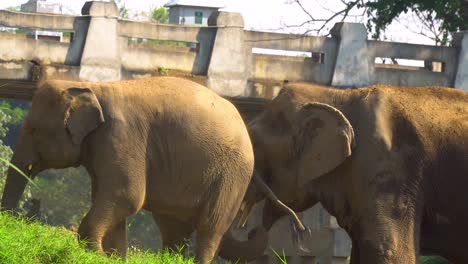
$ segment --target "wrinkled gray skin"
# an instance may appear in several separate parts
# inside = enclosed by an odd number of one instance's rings
[[[256,169],[267,184],[282,201],[296,211],[302,211],[320,202],[333,215],[353,240],[351,263],[417,263],[419,253],[441,255],[455,263],[468,263],[467,240],[468,204],[466,200],[466,187],[468,183],[468,93],[458,90],[438,87],[424,88],[407,88],[380,86],[350,90],[341,90],[304,84],[290,84],[266,107],[264,112],[249,123],[249,131],[254,148]],[[267,201],[263,211],[263,225],[267,230],[282,214]],[[255,203],[264,197],[252,184],[244,197],[247,203]],[[245,253],[238,251],[230,254],[240,256]],[[263,248],[257,245],[252,241],[251,248]]]
[[[46,81],[41,83],[33,98],[31,108],[24,123],[12,163],[32,176],[48,168],[63,168],[84,165],[92,179],[92,207],[80,224],[78,232],[80,238],[91,242],[91,246],[100,252],[113,253],[125,257],[127,251],[126,218],[142,209],[151,211],[160,229],[164,248],[173,248],[183,244],[193,231],[197,231],[196,259],[201,263],[209,263],[217,253],[219,243],[235,217],[252,175],[254,162],[253,151],[247,130],[238,112],[233,105],[205,87],[184,79],[166,77],[108,83],[89,83],[62,81]],[[2,210],[12,210],[16,208],[27,183],[15,170],[9,169],[1,203]],[[265,239],[265,232],[260,232],[259,239]]]

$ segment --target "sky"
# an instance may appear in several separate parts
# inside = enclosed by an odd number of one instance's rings
[[[245,28],[251,30],[270,31],[290,33],[304,33],[308,28],[285,27],[284,25],[297,25],[307,20],[307,15],[302,11],[298,5],[289,0],[220,0],[226,4],[226,11],[240,12],[243,16],[245,24]],[[410,23],[411,31],[403,23],[394,22],[389,28],[386,33],[387,40],[391,41],[433,45],[433,42],[429,39],[421,36],[412,32],[419,30],[418,23]],[[318,18],[327,17],[331,14],[329,10],[338,10],[342,7],[341,0],[303,0],[304,7],[314,16]],[[124,4],[129,9],[146,11],[153,7],[163,6],[169,0],[120,0],[120,4]],[[87,0],[47,0],[49,1],[58,2],[79,14],[82,6]],[[26,0],[0,0],[0,10],[13,6],[17,6],[28,1]],[[350,17],[345,21],[352,22],[363,22],[354,17]],[[322,31],[326,34],[330,29]]]

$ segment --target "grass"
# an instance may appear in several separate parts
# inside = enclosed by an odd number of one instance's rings
[[[49,227],[37,222],[30,222],[25,219],[17,219],[5,213],[0,213],[0,263],[20,263],[41,264],[64,263],[71,264],[75,263],[86,264],[104,263],[114,264],[121,263],[132,264],[136,263],[140,264],[185,264],[194,263],[193,259],[187,259],[182,255],[178,253],[162,252],[157,254],[135,250],[131,250],[128,255],[126,260],[122,260],[114,257],[106,257],[86,249],[83,243],[79,243],[73,233],[64,228],[56,227]]]
[[[194,264],[193,259],[187,259],[181,253],[165,251],[157,254],[138,250],[130,250],[126,260],[122,260],[114,257],[106,257],[86,249],[84,244],[77,241],[74,233],[62,227],[53,227],[47,226],[38,222],[31,222],[23,218],[21,219],[15,218],[5,213],[0,213],[0,264],[6,263],[11,264],[21,263],[36,264],[50,264],[55,263],[78,264],[143,264]],[[426,256],[421,258],[420,262],[424,264],[444,264],[449,263],[441,257]],[[279,262],[285,264],[287,263],[284,251],[281,253],[273,251]]]

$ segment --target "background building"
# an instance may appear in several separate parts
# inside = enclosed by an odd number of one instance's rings
[[[63,7],[61,3],[51,1],[43,0],[30,0],[26,3],[21,5],[20,12],[40,13],[44,13],[63,14]],[[48,39],[63,42],[63,33],[61,32],[48,31],[34,30],[27,31],[27,35],[35,39]]]
[[[207,25],[208,19],[211,14],[212,13],[226,6],[221,1],[205,0],[201,0],[197,1],[191,0],[173,0],[164,6],[169,8],[169,23],[176,24],[182,24]]]

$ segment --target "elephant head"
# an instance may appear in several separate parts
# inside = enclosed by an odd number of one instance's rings
[[[101,106],[92,90],[85,88],[69,88],[55,85],[51,85],[47,82],[43,82],[36,92],[33,98],[31,108],[25,120],[21,131],[19,140],[11,161],[16,167],[33,177],[43,170],[51,168],[64,168],[79,165],[81,156],[82,144],[86,136],[104,122],[104,118]],[[7,178],[1,201],[1,210],[12,210],[16,208],[27,184],[27,179],[10,167],[7,174]]]
[[[244,199],[245,208],[249,208],[267,195],[276,194],[277,198],[267,200],[263,209],[263,228],[268,231],[277,219],[285,214],[288,210],[279,210],[275,203],[275,199],[282,202],[296,211],[303,211],[319,201],[315,198],[311,198],[308,192],[308,188],[313,181],[321,177],[326,177],[326,174],[342,164],[352,153],[352,149],[355,144],[354,131],[350,123],[341,111],[329,105],[297,97],[287,89],[283,89],[273,101],[265,106],[265,110],[249,123],[249,131],[254,148],[255,160],[255,169],[258,174],[254,179],[256,184],[251,184]],[[253,239],[242,243],[247,248],[260,248]],[[242,255],[242,252],[231,252],[231,255]],[[259,257],[263,252],[257,252]],[[232,247],[234,251],[237,247]]]

